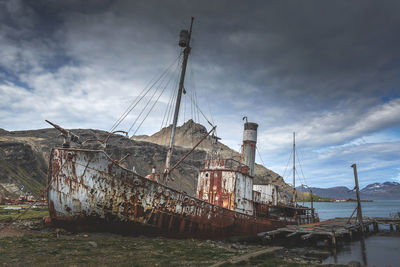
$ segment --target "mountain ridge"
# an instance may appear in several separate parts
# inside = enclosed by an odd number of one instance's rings
[[[180,126],[176,127],[175,138],[175,146],[177,146],[188,149],[192,149],[196,143],[200,141],[208,132],[204,126],[190,119]],[[255,166],[255,177],[254,184],[262,184],[273,183],[285,188],[286,191],[291,191],[290,186],[285,183],[282,176],[267,168],[266,167],[256,163]],[[207,151],[205,152],[210,153],[214,150],[223,158],[232,158],[240,160],[241,154],[238,152],[219,141],[215,145],[210,137],[207,137],[196,149]],[[164,128],[150,136],[144,135],[130,137],[132,140],[149,142],[164,146],[169,146],[169,138],[171,133],[172,125]]]
[[[391,182],[387,181],[382,183],[373,183],[368,185],[364,187],[360,190],[360,195],[361,199],[366,200],[393,200],[400,199],[400,183],[396,182]],[[356,199],[355,191],[344,186],[336,186],[338,187],[325,188],[311,187],[312,192],[322,197],[337,198],[349,198]],[[309,192],[308,188],[302,187],[297,187],[296,189],[303,192]]]

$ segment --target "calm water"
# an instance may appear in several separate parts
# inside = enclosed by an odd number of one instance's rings
[[[351,242],[346,244],[337,252],[336,256],[331,256],[322,263],[327,264],[337,263],[338,264],[346,264],[351,261],[358,261],[369,266],[400,266],[400,237],[380,236],[375,236],[371,235],[363,240]],[[354,210],[357,204],[354,202],[320,202],[318,203],[314,203],[314,206],[319,215],[321,220],[325,220],[337,217],[349,217]],[[362,208],[363,216],[372,217],[391,217],[392,214],[396,212],[400,212],[400,200],[379,200],[372,202],[362,202]],[[311,204],[307,202],[303,205],[310,206]],[[380,229],[388,229],[388,227],[380,227]]]
[[[317,202],[313,204],[321,220],[326,220],[331,218],[340,217],[350,217],[357,205],[357,202]],[[361,202],[363,217],[390,217],[390,213],[400,212],[400,200],[376,200],[372,202]],[[312,203],[304,202],[304,205],[310,207]],[[299,204],[303,204],[301,201]]]
[[[364,243],[362,240],[344,244],[344,246],[338,251],[336,256],[331,256],[322,263],[327,264],[346,264],[352,261],[358,261],[364,265],[381,267],[379,266],[391,266],[393,267],[400,266],[400,237],[371,236],[370,236],[365,239]]]

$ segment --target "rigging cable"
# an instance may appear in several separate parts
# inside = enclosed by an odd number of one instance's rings
[[[128,134],[129,134],[129,133],[133,127],[139,119],[140,117],[143,113],[153,98],[157,92],[159,88],[157,88],[154,92],[150,98],[147,102],[144,108],[142,109],[137,117],[133,123],[130,127],[128,131],[127,130]]]
[[[187,92],[190,98],[189,101],[190,99],[190,105],[191,103],[190,110],[190,117],[195,123],[196,119],[194,117],[194,106],[192,101],[191,100],[193,92],[191,89],[189,92]],[[191,62],[190,60],[189,65],[189,70],[191,75],[189,77],[191,82],[193,83],[192,80],[193,74],[192,76]],[[188,86],[191,88],[192,86]],[[193,86],[194,87],[194,84]]]
[[[301,185],[304,185],[305,183],[304,178],[303,181],[301,181],[302,179],[299,172],[298,172],[296,168],[296,174],[298,175],[300,182],[304,182],[300,185],[302,187]]]
[[[212,127],[216,126],[212,124],[208,119],[203,112],[194,101],[191,95],[190,98],[190,99],[195,107],[197,107],[198,111],[200,111],[201,114],[204,118],[209,124],[211,127]]]
[[[189,96],[190,100],[189,98],[191,105],[191,117],[193,120],[194,116],[194,107],[192,99],[191,101],[192,95],[193,92],[191,90]]]
[[[129,111],[134,104],[145,91],[150,84],[151,84],[152,80],[143,88],[143,90],[139,93],[141,94],[137,95],[135,99],[128,107],[120,117],[113,125],[109,131],[110,132],[114,131],[117,126],[122,122],[125,117],[124,116],[130,112],[131,111]]]
[[[190,78],[193,85],[193,90],[194,100],[195,105],[198,107],[197,89],[196,86],[195,81],[194,74],[192,66],[192,62],[189,62],[190,74]],[[197,116],[197,122],[200,123],[199,109],[197,107],[197,112],[194,114],[195,118],[195,122],[196,120],[196,114]]]
[[[300,161],[300,158],[296,150],[297,159],[298,163],[299,163],[301,172],[303,176],[303,177],[304,184],[308,184],[306,182],[306,179],[303,172],[302,165]]]
[[[183,116],[183,121],[185,124],[186,110],[186,94],[184,94],[183,99],[184,97],[184,101]]]
[[[129,129],[128,132],[129,133],[132,129],[143,113],[146,109],[148,105],[149,105],[153,98],[156,94],[162,85],[164,81],[164,78],[157,87],[154,92],[150,98],[147,102],[145,106],[141,111]],[[155,103],[157,103],[158,99],[160,98],[162,93],[163,93],[165,89],[168,85],[172,78],[172,75],[171,77],[166,84],[161,93],[158,97]],[[176,69],[173,71],[175,72],[179,65],[177,65]],[[154,105],[151,107],[150,111],[153,109]],[[145,120],[149,114],[149,113],[145,116]],[[144,122],[142,120],[142,122],[140,125]],[[134,132],[136,133],[136,132],[138,129]]]
[[[173,98],[175,91],[174,89],[173,91],[171,91],[170,97],[168,101],[168,103],[166,107],[166,109],[164,113],[163,119],[161,125],[160,130],[162,130],[164,126],[164,122],[166,118],[167,112],[169,108]]]
[[[287,164],[283,175],[281,176],[285,179],[288,177],[285,176],[288,166],[289,162],[292,157],[292,155],[293,151],[291,149],[291,153],[287,162]],[[289,176],[289,173],[288,174]]]
[[[265,168],[265,165],[260,153],[258,148],[256,145],[256,150],[263,165]]]
[[[176,95],[178,86],[179,75],[177,75],[175,82],[175,86],[173,90],[171,92],[170,98],[164,114],[160,130],[164,127],[168,127],[169,115],[169,114],[171,110],[172,105]],[[179,61],[178,65],[182,65],[181,64],[182,57]],[[165,126],[164,125],[164,120],[165,122]]]
[[[207,103],[209,111],[211,117],[211,121],[214,125],[215,123],[214,124],[213,114],[211,110],[209,101],[207,101]]]
[[[137,105],[147,94],[169,70],[176,62],[177,61],[181,58],[182,54],[183,53],[180,53],[177,58],[173,61],[173,63],[168,66],[160,76],[147,90],[144,95],[142,95],[143,93],[146,89],[149,84],[151,84],[151,81],[142,91],[135,99],[132,103],[121,116],[114,124],[110,130],[109,132],[110,132],[114,131],[127,116]]]
[[[174,95],[173,96],[171,104],[169,107],[168,113],[167,116],[167,120],[165,122],[165,127],[169,127],[170,123],[171,121],[172,123],[174,112],[174,107],[176,106],[177,96],[179,89],[179,77],[177,77],[175,85]]]
[[[171,77],[166,84],[157,98],[154,102],[150,109],[146,115],[143,119],[142,121],[135,131],[133,135],[135,135],[141,126],[153,109],[158,102],[159,99],[165,90],[168,86],[171,80],[172,80],[172,75]],[[178,68],[178,67],[174,70],[176,71]]]
[[[176,96],[178,92],[179,76],[178,74],[175,81],[175,85],[173,88],[170,100],[167,107],[166,111],[164,115],[166,115],[165,126],[164,125],[164,118],[161,128],[162,130],[164,126],[165,128],[166,134],[164,134],[162,140],[162,144],[167,146],[168,144],[168,136],[170,136],[170,133],[169,135],[167,134],[168,130],[169,122],[173,121],[172,120],[172,110],[175,105],[176,100]]]
[[[172,99],[171,104],[169,107],[166,121],[165,122],[165,128],[167,133],[169,132],[169,134],[166,134],[164,136],[164,142],[167,147],[169,144],[169,139],[171,135],[172,131],[172,126],[170,127],[168,126],[172,125],[173,115],[174,111],[173,110],[176,104],[177,99],[177,95],[179,90],[178,83],[179,85],[179,77],[177,77],[175,85],[174,93]]]
[[[175,100],[175,98],[177,91],[177,87],[175,87],[171,92],[170,98],[164,114],[164,117],[161,126],[160,131],[163,128],[168,126],[169,119],[170,117],[171,107],[172,107]],[[165,121],[165,126],[164,124]]]

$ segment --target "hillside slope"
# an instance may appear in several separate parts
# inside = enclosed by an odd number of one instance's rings
[[[52,147],[61,147],[62,139],[56,129],[50,128],[37,130],[19,131],[7,131],[0,128],[0,196],[10,196],[15,197],[22,192],[29,192],[36,195],[45,187],[47,176],[47,167],[49,155]],[[144,176],[150,173],[154,165],[158,173],[163,171],[167,152],[166,140],[168,140],[171,127],[167,127],[151,136],[139,136],[132,139],[119,135],[115,135],[110,138],[106,151],[113,159],[119,159],[130,153],[130,155],[123,164],[130,169],[135,168],[136,172]],[[169,184],[172,188],[194,195],[197,180],[198,170],[203,166],[206,154],[211,152],[212,148],[211,140],[207,139],[171,174],[177,179]],[[205,126],[189,121],[177,129],[176,140],[177,146],[174,151],[172,162],[177,162],[207,132]],[[271,182],[280,186],[286,191],[290,191],[280,175],[262,166],[257,164],[255,170],[255,183],[267,183]],[[71,132],[79,135],[82,141],[93,137],[102,140],[109,134],[104,131],[88,129],[75,129]],[[218,147],[224,157],[240,158],[240,154],[219,142]],[[90,143],[84,148],[95,148],[99,146],[94,143]]]
[[[184,148],[190,149],[207,134],[207,130],[203,125],[196,123],[192,120],[189,120],[176,129],[175,138],[175,145]],[[274,183],[284,188],[288,191],[290,191],[288,186],[280,175],[261,165],[256,164],[255,169],[255,184],[259,184]],[[216,148],[219,154],[224,158],[231,158],[240,159],[240,153],[230,148],[224,144],[218,141],[218,142],[215,146],[210,138],[208,138],[199,145],[197,149],[210,153]],[[158,132],[150,136],[143,135],[131,137],[133,140],[140,141],[144,141],[153,143],[164,146],[168,146],[172,127],[171,125],[162,129]]]
[[[40,189],[44,189],[46,183],[48,158],[52,147],[60,147],[62,144],[62,139],[59,135],[58,131],[54,129],[40,129],[42,130],[18,131],[12,132],[0,131],[0,196],[8,196],[15,197],[21,193],[21,188],[23,188],[23,192],[29,192],[37,196]],[[135,167],[136,172],[144,176],[150,173],[153,166],[159,171],[163,170],[165,156],[166,158],[167,148],[151,143],[134,141],[124,136],[119,135],[115,135],[110,138],[106,151],[113,159],[119,159],[130,153],[130,155],[123,164],[127,168],[131,169]],[[205,152],[200,150],[194,152],[193,156],[186,159],[176,170],[173,174],[177,179],[169,185],[176,189],[192,194],[194,193],[195,179],[198,176],[196,170],[202,166],[202,161],[205,157]],[[104,139],[108,133],[103,131],[86,129],[75,129],[71,131],[78,135],[83,140],[90,138]],[[185,149],[177,148],[173,156],[173,162],[177,161],[189,150]],[[84,148],[99,148],[97,144],[91,143]]]

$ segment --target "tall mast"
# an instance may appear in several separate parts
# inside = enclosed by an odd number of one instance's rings
[[[164,175],[165,182],[167,182],[170,166],[171,168],[171,160],[174,143],[175,133],[178,120],[180,106],[183,89],[187,63],[190,51],[191,50],[190,43],[193,22],[194,18],[192,16],[189,34],[186,29],[181,31],[181,38],[179,44],[180,46],[184,47],[184,55],[182,65],[180,80],[178,92],[176,102],[173,121],[171,133],[170,140],[166,161]]]
[[[292,201],[295,206],[296,204],[296,196],[295,179],[295,170],[296,172],[295,163],[295,153],[296,155],[295,146],[295,132],[293,132],[293,194]]]

